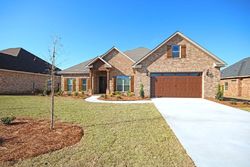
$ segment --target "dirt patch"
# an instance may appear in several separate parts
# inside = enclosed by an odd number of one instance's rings
[[[50,130],[50,122],[47,120],[42,120],[20,119],[16,119],[12,124],[7,126],[0,123],[0,161],[13,161],[19,159],[23,159],[36,156],[63,148],[74,144],[80,141],[83,135],[83,131],[81,127],[77,126],[67,123],[56,122],[54,130]]]
[[[241,101],[234,101],[233,104],[231,100],[226,100],[220,101],[216,99],[210,98],[206,98],[209,100],[222,104],[233,107],[239,108],[250,107],[250,105],[245,103]]]

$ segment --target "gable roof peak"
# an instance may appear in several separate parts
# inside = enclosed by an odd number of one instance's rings
[[[24,49],[20,47],[15,47],[17,48],[8,48],[0,51],[0,53],[1,53],[12,56],[18,56],[21,50],[25,50]]]
[[[159,48],[162,46],[175,36],[177,35],[181,35],[180,36],[188,41],[206,53],[210,56],[217,61],[218,61],[218,66],[222,67],[226,65],[226,63],[222,60],[204,48],[197,43],[192,40],[179,31],[176,31],[176,32],[169,36],[168,38],[158,45],[147,54],[144,56],[133,65],[134,68],[146,58],[154,52]]]
[[[106,52],[104,54],[98,57],[104,58],[102,57],[104,57],[114,49],[118,51],[120,53],[126,57],[134,63],[136,62],[132,59],[130,57],[120,50],[115,46],[114,46],[111,48]]]

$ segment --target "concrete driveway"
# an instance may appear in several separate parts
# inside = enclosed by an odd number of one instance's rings
[[[155,105],[170,126],[189,155],[193,160],[196,166],[201,167],[250,167],[250,113],[203,99],[187,98],[154,98],[153,101]]]

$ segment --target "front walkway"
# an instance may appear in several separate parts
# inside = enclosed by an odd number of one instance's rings
[[[250,167],[250,113],[245,111],[220,104],[203,99],[187,98],[156,98],[152,100],[157,108],[165,119],[187,152],[194,162],[196,166],[201,167]]]
[[[137,104],[148,103],[152,103],[152,101],[150,100],[145,100],[129,101],[109,101],[101,100],[97,99],[101,96],[99,95],[93,95],[89,97],[84,100],[88,102],[101,103],[110,103],[125,104],[131,104],[129,103],[133,104]]]

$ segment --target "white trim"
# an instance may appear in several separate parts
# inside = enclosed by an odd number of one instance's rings
[[[213,62],[213,66],[216,67],[224,67],[225,65],[226,64],[214,63]]]
[[[107,62],[102,58],[100,56],[99,59],[105,63],[107,65],[109,66],[107,67],[113,67]]]
[[[226,63],[222,60],[210,52],[206,50],[206,49],[202,47],[198,44],[190,39],[180,32],[176,31],[178,32],[176,32],[160,44],[157,46],[147,54],[138,61],[131,67],[135,68],[134,67],[145,59],[159,48],[162,46],[175,36],[178,35],[179,35],[197,47],[209,55],[213,58],[221,63],[221,64],[226,65]]]
[[[135,63],[135,61],[128,56],[123,52],[118,49],[119,48],[113,47],[123,55],[129,59],[133,62]]]
[[[97,57],[94,59],[84,67],[88,66],[93,63],[98,59],[105,63],[107,65],[109,65],[107,66],[111,68],[112,66],[110,64],[100,57]]]
[[[120,53],[126,57],[134,63],[136,62],[124,53],[114,46],[113,47],[106,52],[106,53],[99,57],[103,58],[104,57],[110,52],[114,49],[118,51]]]
[[[126,57],[134,63],[136,62],[133,60],[128,56],[124,53],[114,46],[111,48],[106,52],[102,55],[97,57],[90,62],[84,67],[86,67],[93,63],[98,59],[99,59],[109,66],[110,67],[112,67],[108,62],[103,59],[106,55],[110,53],[113,49],[117,50],[117,51]]]

